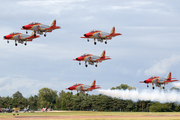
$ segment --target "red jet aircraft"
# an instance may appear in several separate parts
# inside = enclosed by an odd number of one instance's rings
[[[34,39],[40,37],[37,35],[34,36],[34,34],[37,34],[32,32],[32,35],[28,35],[16,32],[12,32],[14,33],[10,33],[9,35],[4,36],[4,39],[8,41],[6,42],[9,43],[9,40],[15,40],[15,47],[16,45],[17,47],[17,43],[16,42],[19,41],[17,42],[23,44],[24,42],[24,45],[27,45],[27,41],[32,41]]]
[[[140,83],[146,83],[148,88],[150,86],[147,84],[152,83],[153,88],[152,86],[153,90],[154,88],[154,83],[157,87],[161,87],[161,85],[163,85],[163,89],[165,89],[164,85],[165,87],[165,84],[169,84],[167,83],[177,81],[179,80],[173,80],[177,78],[171,78],[171,72],[170,72],[167,77],[168,78],[164,78],[157,76],[152,76],[144,81],[140,81]]]
[[[111,40],[113,36],[114,37],[119,35],[123,35],[119,33],[115,33],[115,27],[113,27],[110,33],[99,31],[101,30],[93,30],[83,35],[85,36],[80,38],[87,38],[88,43],[89,42],[89,38],[90,38],[94,39],[94,45],[96,45],[95,39],[99,40],[97,41],[103,42],[103,40],[105,40],[105,44],[107,44],[107,40]]]
[[[46,32],[51,32],[56,29],[60,29],[60,26],[56,26],[56,20],[54,20],[50,26],[42,24],[37,22],[33,22],[27,25],[22,26],[22,28],[20,29],[24,30],[32,30],[38,32],[36,33],[42,35],[43,33],[44,32],[45,32],[44,36],[46,37]],[[26,31],[26,35],[28,32]]]
[[[75,59],[72,60],[79,61],[79,65],[81,65],[81,61],[85,61],[85,66],[87,67],[88,66],[87,63],[87,61],[90,65],[94,65],[94,62],[95,64],[96,62],[95,67],[97,67],[97,63],[99,62],[103,62],[101,61],[112,59],[108,56],[105,56],[105,51],[103,51],[101,56],[97,56],[90,54],[84,54],[79,57],[78,57]]]
[[[78,91],[80,91],[80,93],[85,93],[85,91],[88,91],[86,92],[91,91],[95,89],[99,89],[100,88],[99,85],[96,85],[96,80],[94,80],[91,86],[89,85],[80,84],[78,83],[79,84],[74,84],[74,85],[68,88],[65,89],[67,90],[71,90],[72,91],[73,90],[77,90],[77,95],[79,95]],[[88,94],[89,93],[85,94],[88,95]],[[71,93],[72,95],[72,92]]]

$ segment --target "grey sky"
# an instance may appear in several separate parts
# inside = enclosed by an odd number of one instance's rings
[[[135,87],[139,89],[146,89],[146,84],[140,84],[139,81],[144,80],[152,75],[158,75],[165,78],[170,70],[172,73],[172,77],[175,77],[180,80],[179,68],[180,62],[180,55],[179,51],[180,37],[180,17],[179,0],[168,1],[170,0],[130,0],[126,1],[122,0],[100,0],[96,1],[86,0],[41,0],[37,1],[33,0],[7,0],[0,3],[0,36],[2,36],[0,43],[0,88],[1,96],[10,96],[18,90],[26,97],[37,94],[39,89],[43,87],[48,87],[54,90],[60,91],[76,83],[91,84],[94,79],[96,79],[98,84],[104,89],[107,89],[122,84],[127,84]],[[3,38],[3,36],[15,31],[18,32],[25,33],[26,32],[20,29],[22,26],[34,21],[49,25],[55,18],[57,21],[57,25],[61,26],[62,29],[56,30],[51,33],[47,33],[47,37],[42,36],[39,38],[35,39],[26,46],[20,44],[16,47],[13,40],[8,44]],[[116,28],[116,32],[123,34],[114,38],[106,44],[98,42],[96,46],[94,46],[93,41],[87,42],[87,40],[80,38],[85,33],[93,29],[98,29],[107,32],[109,32],[114,25]],[[73,59],[84,53],[90,53],[96,55],[100,55],[104,49],[106,50],[106,54],[112,58],[111,60],[100,63],[97,68],[89,65],[86,69],[83,62],[80,67]],[[167,90],[173,86],[170,84],[166,86]],[[93,94],[98,94],[94,90]],[[28,34],[32,34],[30,30]]]

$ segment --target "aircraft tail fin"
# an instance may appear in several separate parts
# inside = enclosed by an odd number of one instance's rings
[[[101,58],[105,58],[105,50],[104,50],[101,55]]]
[[[171,80],[171,73],[170,71],[167,77],[167,81]]]
[[[113,35],[115,32],[115,28],[114,26],[111,30],[110,35]]]
[[[96,80],[94,80],[91,86],[91,87],[95,87],[96,85]]]
[[[51,24],[50,28],[52,28],[56,26],[56,20],[54,20]]]

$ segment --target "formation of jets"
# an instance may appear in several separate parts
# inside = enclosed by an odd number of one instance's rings
[[[41,36],[35,34],[37,34],[43,35],[44,32],[44,37],[46,37],[46,33],[49,32],[51,32],[56,29],[60,29],[61,28],[60,26],[56,26],[56,20],[54,20],[51,24],[50,26],[41,23],[35,22],[33,22],[29,24],[22,26],[21,30],[26,30],[26,34],[23,34],[18,32],[14,32],[4,36],[4,39],[8,41],[6,42],[9,43],[9,40],[14,40],[15,42],[15,46],[17,46],[17,42],[22,44],[27,45],[28,40],[29,41],[34,41],[32,40]],[[96,40],[99,42],[103,42],[104,40],[106,45],[107,44],[107,40],[111,40],[114,37],[119,35],[123,35],[120,33],[115,33],[115,28],[114,26],[110,32],[110,33],[99,31],[101,30],[92,30],[89,32],[84,34],[84,36],[80,38],[87,38],[88,43],[90,38],[94,40],[94,45],[96,45]],[[94,65],[94,63],[96,68],[98,66],[96,65],[100,62],[111,59],[110,57],[105,55],[105,49],[100,56],[98,56],[90,54],[84,54],[72,60],[77,61],[79,61],[79,65],[81,65],[81,61],[84,61],[85,63],[85,67],[89,66],[87,64],[87,63],[90,65]],[[140,83],[146,83],[148,88],[150,86],[147,84],[151,83],[152,85],[153,90],[154,88],[154,83],[157,87],[161,87],[161,85],[163,85],[163,89],[165,88],[165,84],[167,84],[170,82],[179,81],[174,78],[171,78],[171,71],[166,78],[162,78],[157,76],[153,76],[149,78],[144,81],[140,81]],[[99,85],[96,85],[96,80],[94,80],[92,84],[93,85],[76,84],[68,88],[65,89],[70,90],[75,90],[77,91],[77,95],[79,95],[78,91],[80,91],[80,93],[85,93],[85,91],[91,91],[95,89],[99,89],[100,88]],[[27,29],[33,31],[31,35],[27,35],[28,33]],[[29,111],[29,108],[27,108],[23,110],[25,111]]]
[[[175,79],[177,78],[171,78],[171,72],[170,72],[167,77],[168,78],[164,78],[157,76],[152,76],[144,81],[140,81],[140,83],[146,83],[148,88],[150,86],[147,84],[152,83],[152,89],[154,89],[154,83],[157,87],[161,87],[162,84],[164,86],[161,88],[165,89],[165,84],[167,84],[171,82],[177,81],[179,81]]]
[[[27,45],[27,41],[31,41],[36,38],[41,37],[38,35],[36,35],[36,33],[42,35],[43,33],[44,32],[45,32],[44,36],[46,37],[46,33],[49,32],[51,32],[56,29],[60,29],[61,28],[60,26],[56,26],[56,20],[54,20],[51,24],[50,26],[42,24],[37,22],[33,22],[27,25],[22,26],[21,30],[22,28],[22,30],[26,30],[26,33],[26,34],[24,34],[17,32],[10,33],[9,35],[4,36],[4,39],[8,41],[6,42],[9,43],[9,40],[15,40],[15,46],[17,46],[17,42],[23,44],[24,42],[24,45]],[[31,35],[25,35],[28,34],[28,31],[27,30],[31,30],[33,31]]]

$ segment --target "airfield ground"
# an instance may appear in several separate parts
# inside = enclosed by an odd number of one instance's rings
[[[93,112],[89,111],[87,112],[81,111],[75,112],[77,111],[72,112],[66,111],[59,111],[57,112],[48,112],[44,113],[40,112],[34,113],[0,113],[0,120],[45,120],[63,120],[61,119],[70,120],[109,120],[120,120],[118,119],[127,120],[180,120],[180,113],[178,112],[151,112],[153,113],[147,112]],[[16,115],[13,115],[14,114]],[[17,115],[18,114],[20,115]]]

